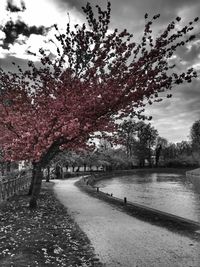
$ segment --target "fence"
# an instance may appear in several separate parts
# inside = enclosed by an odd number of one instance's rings
[[[14,195],[20,191],[27,188],[30,185],[31,181],[31,176],[29,175],[22,176],[20,173],[15,179],[12,179],[5,181],[0,182],[0,202],[6,200],[10,197]]]

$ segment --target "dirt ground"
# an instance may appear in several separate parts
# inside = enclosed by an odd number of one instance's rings
[[[58,267],[88,267],[101,266],[87,237],[80,229],[68,213],[66,208],[56,199],[52,189],[53,184],[44,182],[39,201],[39,206],[37,210],[31,210],[28,208],[29,202],[29,198],[26,191],[22,192],[18,195],[5,202],[0,204],[0,267],[43,267],[47,266]]]

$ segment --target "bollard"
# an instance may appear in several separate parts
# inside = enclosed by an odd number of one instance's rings
[[[127,201],[127,198],[125,196],[124,198],[124,202],[126,205]]]
[[[97,189],[97,192],[99,192],[99,187],[95,188]]]

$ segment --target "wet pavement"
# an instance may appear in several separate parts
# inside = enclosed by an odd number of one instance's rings
[[[195,240],[185,236],[180,235],[163,228],[144,222],[133,217],[98,199],[92,197],[81,191],[74,184],[78,179],[72,179],[55,181],[54,189],[59,200],[67,207],[69,212],[82,229],[87,235],[93,246],[97,255],[105,266],[112,267],[122,266],[125,267],[137,267],[170,267],[182,266],[200,267],[200,241]]]

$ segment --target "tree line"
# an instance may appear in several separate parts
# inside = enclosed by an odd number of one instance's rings
[[[190,140],[178,142],[176,143],[170,142],[165,138],[161,137],[156,129],[150,123],[146,123],[143,121],[125,120],[123,123],[119,124],[118,129],[113,136],[114,137],[108,139],[104,138],[99,139],[96,143],[96,147],[92,149],[78,151],[65,151],[57,155],[54,159],[51,164],[55,166],[57,165],[66,167],[67,171],[71,167],[71,172],[86,171],[113,170],[120,169],[128,169],[142,167],[189,167],[197,167],[200,163],[200,120],[197,120],[192,126],[190,132]]]

